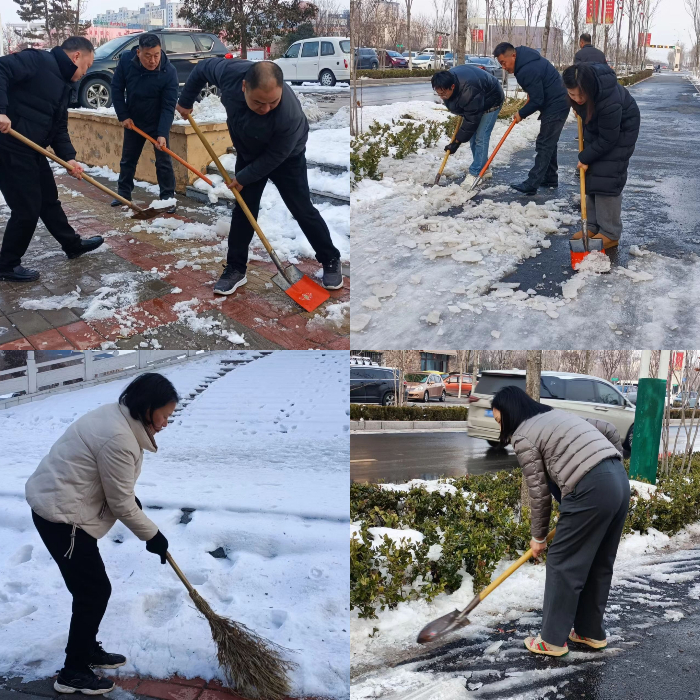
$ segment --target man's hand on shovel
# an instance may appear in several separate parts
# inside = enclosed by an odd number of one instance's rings
[[[513,117],[513,122],[516,124],[521,122],[522,120],[522,118],[519,112],[516,112]]]
[[[539,560],[540,555],[546,550],[547,546],[547,542],[538,542],[534,539],[531,539],[530,545],[531,551],[532,549],[533,558]]]
[[[240,193],[243,188],[243,186],[237,181],[235,177],[231,178],[231,182],[227,185],[229,189],[233,190],[234,189]]]
[[[8,133],[12,126],[11,121],[5,114],[0,114],[0,133],[4,134]]]
[[[134,125],[134,121],[130,118],[128,118],[120,123],[125,128],[132,129]]]
[[[176,105],[176,110],[183,118],[187,118],[188,115],[192,114],[192,108],[185,108],[183,107],[179,104]]]
[[[73,168],[67,172],[72,176],[77,179],[82,180],[82,176],[84,171],[83,167],[75,160],[71,160],[66,162]]]
[[[457,141],[456,140],[451,142],[445,146],[444,150],[452,155],[456,152],[461,144]]]
[[[583,164],[580,162],[577,163],[577,168],[583,170],[584,172],[587,171],[589,165]]]

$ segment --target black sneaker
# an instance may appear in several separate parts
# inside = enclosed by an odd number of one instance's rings
[[[99,677],[90,670],[85,671],[79,670],[72,670],[63,668],[54,683],[54,689],[60,693],[70,694],[78,692],[88,695],[96,695],[108,693],[115,688],[114,682],[109,679]]]
[[[544,182],[540,185],[543,187],[550,188],[554,188],[554,189],[558,188],[558,181],[553,181],[551,182]]]
[[[229,295],[236,291],[237,289],[247,283],[246,275],[234,269],[231,265],[227,265],[224,270],[220,278],[213,289],[214,293],[224,295]]]
[[[510,187],[526,195],[531,196],[536,194],[537,188],[533,186],[526,182],[521,183],[511,183]]]
[[[176,213],[177,208],[177,204],[174,204],[166,209],[165,212],[169,214],[173,214]]]
[[[86,253],[98,248],[105,242],[102,236],[94,236],[93,237],[81,240],[78,248],[70,251],[66,251],[66,254],[69,259],[75,259]]]
[[[327,289],[335,290],[343,287],[343,279],[341,266],[341,262],[338,258],[330,260],[326,263],[323,263],[323,286]]]
[[[88,663],[93,668],[113,669],[125,665],[127,660],[125,656],[118,654],[109,653],[104,650],[100,642],[96,642],[94,653]]]
[[[40,278],[40,274],[38,271],[26,268],[20,265],[19,265],[11,269],[0,269],[0,281],[25,282],[30,282],[38,280]]]
[[[123,202],[117,199],[115,199],[111,202],[111,206],[114,207],[116,207],[123,206]]]

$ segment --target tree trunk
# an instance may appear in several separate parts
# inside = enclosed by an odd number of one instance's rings
[[[552,0],[548,0],[546,15],[545,26],[543,35],[542,48],[542,56],[547,57],[548,44],[550,31],[552,8]]]
[[[411,41],[411,3],[407,1],[407,40],[408,62],[408,66],[409,70],[412,70],[412,64]]]
[[[540,398],[540,389],[542,365],[542,350],[527,351],[526,368],[526,392],[532,399],[539,402]],[[526,483],[523,477],[521,488],[521,512],[529,508],[529,496]]]
[[[455,58],[455,65],[459,65],[464,64],[464,59],[466,52],[466,37],[468,28],[467,11],[467,0],[458,0],[457,41],[457,54]]]

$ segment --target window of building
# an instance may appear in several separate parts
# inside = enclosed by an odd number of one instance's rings
[[[449,364],[449,356],[444,354],[431,353],[427,352],[421,352],[421,371],[427,371],[434,370],[440,372],[447,372]]]

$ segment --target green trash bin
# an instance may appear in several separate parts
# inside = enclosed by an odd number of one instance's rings
[[[666,391],[666,380],[649,378],[639,379],[630,464],[630,478],[635,479],[640,477],[648,481],[652,484],[656,483],[661,433],[663,420]]]

